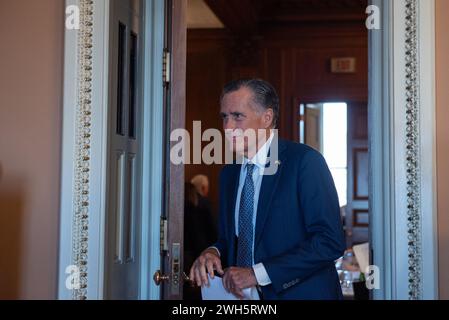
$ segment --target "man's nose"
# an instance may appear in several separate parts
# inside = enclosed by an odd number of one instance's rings
[[[223,128],[226,130],[235,130],[236,128],[235,121],[228,119],[223,122]]]

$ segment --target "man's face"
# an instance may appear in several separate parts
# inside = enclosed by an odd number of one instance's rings
[[[253,99],[253,94],[250,89],[243,87],[238,90],[225,95],[221,103],[221,110],[220,114],[223,120],[223,127],[226,133],[232,131],[232,135],[226,134],[226,138],[229,140],[233,150],[239,154],[250,155],[250,158],[257,150],[257,140],[253,139],[243,139],[242,137],[245,132],[250,129],[254,130],[255,135],[259,135],[259,130],[263,129],[263,135],[267,134],[265,130],[270,128],[273,120],[273,113],[272,109],[264,110],[256,105]],[[258,140],[263,137],[257,136]]]

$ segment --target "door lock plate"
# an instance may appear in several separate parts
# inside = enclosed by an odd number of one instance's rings
[[[172,246],[172,254],[171,258],[172,263],[171,272],[172,277],[171,286],[171,293],[174,295],[179,295],[180,293],[180,286],[182,282],[181,275],[181,253],[180,251],[181,247],[180,243],[173,243]]]

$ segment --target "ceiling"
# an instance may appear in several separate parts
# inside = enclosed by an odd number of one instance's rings
[[[345,22],[364,21],[366,18],[365,10],[368,5],[368,0],[188,0],[188,24],[189,28],[221,28],[225,27],[235,33],[244,34],[254,34],[262,27],[272,25],[294,24],[303,23],[340,22]]]
[[[366,18],[365,11],[368,5],[368,0],[250,0],[252,4],[257,10],[260,21],[285,22],[317,21],[322,20],[344,21],[353,20],[357,20]]]
[[[188,0],[187,7],[187,27],[190,29],[218,28],[224,28],[223,24],[217,17],[214,13],[204,1],[205,0]]]

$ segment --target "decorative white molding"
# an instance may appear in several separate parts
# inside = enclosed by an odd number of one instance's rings
[[[105,195],[107,122],[108,36],[109,1],[77,0],[67,0],[66,5],[77,5],[80,9],[80,30],[65,30],[64,95],[63,119],[62,160],[59,262],[59,275],[58,298],[63,299],[103,299]],[[70,275],[65,272],[70,265],[79,270],[80,288],[68,288],[66,282]]]
[[[103,299],[105,284],[105,233],[108,126],[109,45],[110,1],[76,0],[66,0],[66,5],[77,5],[80,9],[80,30],[65,30],[64,90],[61,191],[58,299]],[[143,7],[144,13],[143,43],[144,49],[142,80],[144,84],[143,91],[142,178],[142,195],[141,200],[142,214],[140,299],[160,299],[160,289],[154,285],[151,276],[160,267],[159,244],[159,220],[161,212],[162,194],[163,116],[162,60],[164,42],[164,0],[144,1]],[[70,290],[65,285],[70,275],[66,273],[66,268],[72,265],[81,266],[84,271],[81,275],[84,286],[78,290]],[[89,121],[91,137],[78,136],[76,132],[83,133]],[[90,87],[90,97],[79,96],[80,89]],[[89,160],[78,158],[78,153],[89,150]],[[80,247],[87,251],[83,256],[77,255]],[[79,187],[89,191],[79,197]],[[93,25],[86,29],[85,21],[91,21]],[[81,235],[80,226],[89,226]],[[83,56],[87,49],[91,57]],[[77,169],[79,165],[89,171]],[[87,213],[84,217],[79,212]],[[84,178],[90,181],[80,181]]]
[[[72,298],[78,300],[83,300],[87,299],[88,276],[88,252],[89,230],[89,219],[90,209],[89,205],[90,195],[91,148],[92,130],[92,111],[93,51],[93,0],[81,0],[79,5],[80,11],[80,30],[78,31],[77,52],[77,63],[78,67],[77,74],[77,97],[75,135],[74,200],[72,218],[72,262],[79,272],[79,277],[75,277],[79,283],[76,288],[72,290]]]
[[[421,226],[420,177],[420,172],[421,164],[419,155],[420,143],[419,135],[420,133],[420,107],[419,92],[420,88],[419,75],[419,62],[418,15],[417,0],[406,0],[405,5],[405,87],[406,98],[405,107],[406,112],[405,137],[405,143],[406,149],[405,153],[406,171],[407,230],[408,250],[408,279],[409,299],[416,300],[421,298],[422,294],[422,249]]]
[[[419,50],[418,54],[420,63],[419,82],[420,86],[419,90],[420,104],[419,122],[420,144],[419,154],[420,162],[420,181],[421,219],[421,233],[422,259],[421,264],[422,294],[421,299],[438,299],[438,241],[437,212],[436,157],[436,71],[435,56],[436,52],[435,15],[435,0],[418,0]]]
[[[62,131],[61,180],[60,209],[59,266],[58,283],[58,299],[72,299],[71,291],[66,287],[66,283],[69,276],[66,272],[67,268],[72,264],[72,233],[74,194],[74,171],[75,127],[77,92],[77,83],[76,83],[78,68],[77,50],[78,32],[75,30],[69,30],[65,29],[64,75],[63,119]],[[66,0],[66,6],[74,5],[79,6],[79,0]]]

